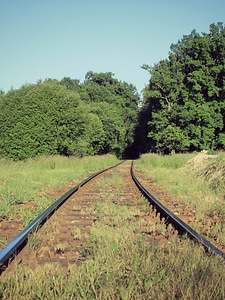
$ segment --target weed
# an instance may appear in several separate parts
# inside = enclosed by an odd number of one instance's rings
[[[7,239],[5,237],[1,236],[0,237],[0,248],[4,248],[7,244]]]
[[[12,214],[12,205],[6,200],[5,199],[1,199],[0,202],[0,219],[9,218],[10,218],[10,217]]]
[[[43,210],[48,206],[51,199],[47,198],[45,191],[50,188],[58,187],[70,181],[80,181],[90,173],[90,174],[117,163],[118,159],[112,155],[101,155],[103,156],[87,157],[80,159],[73,157],[51,156],[42,156],[21,162],[8,161],[4,159],[0,159],[0,167],[1,171],[0,178],[0,199],[1,203],[0,208],[0,218],[8,218],[18,212],[18,205],[26,201],[35,201],[38,207]],[[39,209],[33,211],[32,220],[39,214]],[[26,225],[30,220],[25,220]],[[89,169],[87,171],[87,165]]]
[[[34,251],[37,250],[40,244],[40,238],[39,238],[37,233],[35,232],[30,234],[29,233],[28,240],[28,246],[30,251]]]
[[[140,221],[133,219],[139,212],[139,207],[120,205],[119,182],[108,179],[107,183],[101,183],[104,188],[104,192],[99,194],[99,200],[96,204],[96,212],[98,216],[98,220],[93,227],[92,231],[80,252],[88,258],[80,267],[69,265],[69,272],[65,272],[58,264],[48,264],[33,270],[18,265],[12,273],[6,273],[1,277],[0,288],[0,295],[3,300],[10,299],[111,299],[183,299],[187,300],[196,299],[205,299],[209,300],[220,299],[225,299],[225,278],[224,263],[221,257],[205,255],[204,248],[185,238],[175,238],[163,248],[156,243],[148,243],[141,234],[135,233]],[[181,190],[185,190],[186,200],[189,193],[196,192],[194,196],[196,208],[204,209],[205,194],[200,193],[202,186],[199,180],[193,179],[193,175],[190,171],[190,176],[182,169],[172,167],[172,171],[169,163],[163,163],[159,161],[167,157],[154,157],[157,166],[156,170],[140,160],[135,162],[142,171],[147,170],[145,174],[159,176],[155,173],[160,172],[165,185],[172,180],[180,185],[179,177],[185,176],[185,183]],[[149,227],[154,233],[164,231],[166,236],[173,235],[173,228],[169,225],[166,229],[156,214],[156,222]],[[59,244],[53,249],[62,254],[65,250],[64,246]],[[221,237],[224,232],[224,227],[218,226],[217,230],[221,230]],[[151,161],[153,155],[149,155],[145,160]],[[201,217],[204,221],[204,215],[201,210]],[[59,166],[57,162],[55,172]],[[117,202],[113,202],[115,195]]]
[[[32,209],[29,210],[24,208],[25,207],[21,207],[20,210],[19,214],[22,220],[25,227],[27,226],[33,221],[34,217],[37,214],[34,214],[34,210]]]
[[[54,252],[57,254],[63,254],[65,252],[66,248],[65,244],[61,243],[59,243],[55,245],[54,248]]]
[[[77,240],[81,239],[82,235],[81,234],[81,230],[77,227],[72,227],[71,229],[71,233],[74,239]]]
[[[225,157],[224,153],[220,153],[216,156],[210,158],[209,160],[197,158],[196,154],[183,154],[164,156],[158,156],[154,154],[147,154],[142,156],[140,160],[136,161],[137,168],[143,172],[145,176],[154,180],[164,189],[179,197],[182,201],[191,204],[196,212],[196,220],[195,229],[197,230],[205,221],[205,215],[207,214],[212,216],[215,215],[223,221],[225,220],[224,193],[224,180],[221,180],[221,175],[224,171],[224,165]],[[208,234],[210,234],[210,226]],[[223,192],[221,192],[223,186]]]

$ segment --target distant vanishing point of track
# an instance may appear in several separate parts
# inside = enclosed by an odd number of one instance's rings
[[[119,164],[106,170],[101,171],[88,178],[81,183],[74,187],[70,186],[65,187],[64,195],[61,197],[26,228],[0,252],[0,268],[1,273],[6,269],[15,263],[34,268],[38,265],[42,265],[46,263],[59,263],[66,269],[69,264],[81,264],[85,259],[80,250],[85,242],[88,234],[90,234],[93,223],[99,221],[95,212],[95,204],[101,195],[101,190],[99,182],[111,178],[115,173],[123,179],[120,188],[121,203],[132,203],[137,206],[142,201],[144,196],[148,200],[151,208],[148,212],[140,210],[140,214],[135,218],[143,218],[144,221],[142,227],[138,230],[151,242],[158,242],[167,240],[171,238],[159,232],[153,235],[146,230],[148,222],[158,222],[159,218],[164,220],[167,224],[171,223],[175,229],[173,235],[182,234],[186,234],[192,239],[203,245],[207,251],[222,256],[225,260],[225,253],[207,241],[190,227],[193,223],[195,218],[193,210],[187,204],[178,204],[169,195],[158,191],[155,185],[151,195],[146,188],[149,188],[149,181],[148,187],[144,186],[145,181],[140,173],[135,174],[133,166],[125,162]],[[168,204],[166,208],[161,202],[161,199]],[[152,195],[159,195],[159,200]],[[33,242],[34,249],[31,248]],[[29,248],[27,243],[29,239]],[[110,194],[110,190],[106,191]]]

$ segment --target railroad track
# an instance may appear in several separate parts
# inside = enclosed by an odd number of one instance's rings
[[[122,178],[120,197],[120,205],[138,205],[140,211],[139,215],[135,216],[133,221],[143,218],[142,226],[136,231],[141,233],[151,242],[158,242],[162,241],[166,242],[180,234],[186,234],[192,239],[203,245],[207,252],[219,255],[225,259],[225,253],[209,242],[189,226],[193,223],[194,217],[194,212],[186,204],[176,205],[166,194],[166,202],[171,208],[173,212],[156,199],[143,185],[143,178],[138,180],[141,174],[136,175],[133,166],[125,162],[92,175],[82,182],[74,187],[72,187],[61,197],[41,214],[0,252],[0,272],[2,273],[8,266],[11,267],[14,263],[18,263],[22,265],[28,265],[33,268],[39,265],[56,262],[59,263],[66,269],[69,264],[80,264],[86,259],[82,254],[81,249],[91,231],[92,224],[98,221],[98,217],[95,212],[95,205],[96,201],[105,201],[102,198],[102,191],[99,182],[104,181],[112,177],[115,173]],[[161,232],[150,233],[148,222],[162,222],[162,220],[168,224],[171,223],[175,229],[171,235],[167,236]],[[149,203],[149,210],[146,212],[146,206],[140,206],[139,203],[143,202],[143,194]],[[111,192],[108,187],[107,192],[109,196]]]

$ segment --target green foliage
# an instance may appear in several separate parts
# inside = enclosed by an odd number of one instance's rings
[[[98,116],[102,123],[103,129],[105,134],[104,143],[102,151],[102,153],[106,153],[110,152],[113,153],[122,152],[125,146],[125,129],[123,120],[123,116],[121,115],[121,111],[116,105],[106,102],[101,102],[93,103],[89,104],[89,107],[90,111]]]
[[[23,86],[21,89],[7,93],[1,103],[0,123],[1,125],[0,142],[1,154],[5,156],[20,160],[42,154],[56,154],[56,153],[68,155],[72,153],[75,141],[79,131],[77,124],[78,120],[77,110],[79,106],[80,100],[78,95],[69,91],[60,85],[55,81],[48,81],[35,85]]]
[[[121,157],[126,147],[130,145],[133,141],[134,130],[137,118],[139,97],[134,86],[120,82],[113,78],[113,73],[94,73],[90,71],[87,74],[85,80],[82,84],[77,80],[65,76],[59,83],[57,80],[47,79],[44,82],[40,81],[35,85],[26,85],[17,90],[12,90],[6,94],[0,93],[0,152],[1,156],[11,158],[15,160],[21,160],[43,154],[48,155],[58,154],[67,156],[74,155],[81,157],[88,155],[95,155],[109,153],[113,153]]]
[[[126,82],[121,82],[114,78],[112,72],[104,73],[95,73],[90,71],[86,74],[84,83],[81,86],[80,98],[89,105],[91,112],[97,114],[102,123],[105,134],[104,148],[100,150],[103,153],[113,153],[121,157],[125,149],[131,145],[134,141],[134,132],[136,127],[139,110],[139,104],[140,100],[135,87],[131,84],[127,84]]]
[[[68,89],[70,90],[79,91],[80,89],[80,81],[76,79],[72,79],[69,77],[64,77],[60,82],[60,84],[64,86]]]
[[[223,133],[225,129],[224,107],[225,89],[224,79],[225,77],[225,29],[222,23],[210,25],[210,34],[203,33],[199,35],[194,29],[189,36],[185,36],[176,44],[172,44],[168,58],[161,61],[152,68],[144,64],[143,68],[151,74],[150,84],[145,88],[144,97],[144,110],[148,110],[148,117],[145,119],[148,124],[147,133],[150,139],[149,150],[164,152],[177,151],[192,151],[206,149],[218,149],[224,147],[224,140]]]

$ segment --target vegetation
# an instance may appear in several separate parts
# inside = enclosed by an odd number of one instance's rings
[[[169,191],[175,195],[181,197],[181,201],[191,204],[196,214],[195,231],[196,229],[199,233],[201,230],[203,224],[209,229],[201,234],[203,234],[214,243],[214,235],[218,236],[217,241],[225,246],[225,240],[224,236],[225,232],[225,217],[224,194],[225,183],[224,179],[225,169],[225,156],[224,152],[219,152],[214,155],[209,155],[205,152],[197,154],[176,154],[168,156],[161,156],[154,154],[144,154],[138,162],[137,160],[138,169],[144,173],[147,177],[152,179],[165,190]],[[215,217],[216,222],[215,227],[210,223],[207,216]]]
[[[0,122],[1,126],[0,137],[0,153],[3,157],[7,157],[16,160],[21,160],[40,155],[59,155],[80,157],[92,155],[99,155],[109,153],[115,154],[119,157],[121,157],[126,148],[133,143],[134,129],[137,120],[139,97],[134,86],[119,81],[113,78],[113,74],[109,73],[104,73],[96,74],[92,72],[88,72],[84,83],[80,84],[76,81],[69,78],[65,78],[60,81],[48,79],[43,82],[24,86],[17,90],[13,90],[4,95],[0,95]]]
[[[0,285],[0,298],[5,299],[114,299],[214,299],[224,299],[225,279],[224,264],[220,257],[211,257],[205,254],[202,248],[185,238],[177,239],[170,243],[159,244],[147,242],[141,234],[135,233],[140,224],[140,220],[133,217],[139,213],[140,208],[146,206],[146,202],[139,203],[139,206],[122,204],[120,192],[122,181],[117,172],[111,178],[107,178],[100,182],[101,192],[95,208],[98,215],[98,220],[93,227],[91,234],[82,250],[83,254],[89,259],[79,267],[73,265],[69,266],[69,272],[66,272],[57,264],[43,266],[33,270],[29,268],[22,268],[18,265],[12,273],[3,273]],[[147,155],[135,162],[136,168],[141,168],[143,172],[148,172],[153,168],[148,175],[155,175],[160,168],[161,176],[164,168],[165,177],[169,178],[167,168],[170,168],[170,177],[176,176],[191,166],[185,164],[193,155],[184,155],[164,156]],[[162,223],[158,223],[154,229],[167,232],[167,228]],[[190,186],[188,177],[186,181],[186,186]]]
[[[149,72],[150,80],[144,91],[142,104],[134,86],[117,80],[111,72],[101,73],[88,72],[83,83],[65,76],[62,80],[48,79],[23,86],[17,90],[12,90],[7,93],[0,91],[0,218],[22,218],[25,226],[53,201],[47,194],[47,188],[61,186],[69,181],[77,182],[91,173],[118,162],[118,158],[127,157],[138,157],[139,153],[152,152],[171,155],[144,154],[135,162],[137,169],[153,179],[165,189],[178,196],[196,210],[196,231],[207,222],[207,215],[214,216],[217,221],[205,234],[213,240],[215,233],[220,243],[225,245],[224,175],[224,154],[216,152],[214,156],[206,156],[199,162],[189,159],[195,159],[194,151],[225,149],[225,28],[222,23],[210,24],[209,33],[199,34],[194,30],[175,44],[171,45],[169,56],[152,67],[143,64],[143,68]],[[102,192],[96,205],[98,219],[86,244],[82,250],[88,259],[81,267],[70,266],[69,272],[65,272],[57,265],[49,265],[35,270],[18,268],[13,272],[2,276],[0,286],[0,298],[5,299],[218,299],[225,299],[225,279],[224,264],[219,257],[211,257],[204,255],[203,250],[184,238],[162,246],[147,243],[140,234],[135,234],[135,230],[139,224],[130,221],[138,212],[138,208],[131,205],[122,206],[120,202],[120,185],[123,180],[116,175],[108,182],[101,182]],[[26,202],[34,202],[33,209],[27,210],[22,205]],[[34,237],[30,241],[30,249],[35,248],[39,241]],[[0,247],[7,243],[5,237],[0,237]],[[73,230],[74,239],[79,239],[79,231]],[[163,224],[157,224],[159,230],[168,230]],[[99,199],[107,199],[104,203]]]
[[[24,225],[27,225],[53,201],[47,192],[49,189],[62,186],[68,182],[79,182],[88,176],[102,169],[117,163],[118,161],[114,155],[106,155],[90,157],[86,157],[81,159],[73,157],[51,156],[43,156],[33,159],[29,159],[25,161],[10,161],[3,159],[0,160],[0,167],[1,171],[0,176],[0,219],[6,218],[8,219],[16,217],[22,218]],[[24,208],[24,204],[31,201],[33,204],[29,210]]]
[[[152,67],[145,64],[141,67],[150,73],[150,81],[144,90],[142,103],[135,87],[131,84],[117,80],[111,72],[101,73],[87,72],[83,83],[76,79],[65,77],[60,81],[52,79],[40,80],[35,84],[28,84],[16,90],[12,90],[7,93],[0,91],[0,155],[15,160],[21,160],[40,155],[59,155],[80,157],[92,155],[99,155],[108,153],[115,154],[118,158],[125,157],[138,157],[139,153],[154,152],[162,153],[199,151],[204,149],[211,150],[224,149],[225,145],[225,80],[225,28],[222,23],[210,24],[209,33],[198,34],[194,29],[190,35],[185,36],[175,44],[171,45],[168,58],[160,61]]]
[[[225,129],[225,62],[225,28],[222,23],[210,24],[210,32],[200,34],[193,30],[190,35],[185,36],[175,44],[171,45],[170,51],[168,59],[163,60],[151,67],[143,64],[143,68],[149,72],[151,76],[149,83],[144,92],[144,102],[140,116],[140,121],[138,134],[142,137],[141,142],[139,136],[139,141],[142,151],[150,151],[168,153],[172,151],[181,152],[187,151],[224,149],[225,143],[225,137],[224,133]]]

